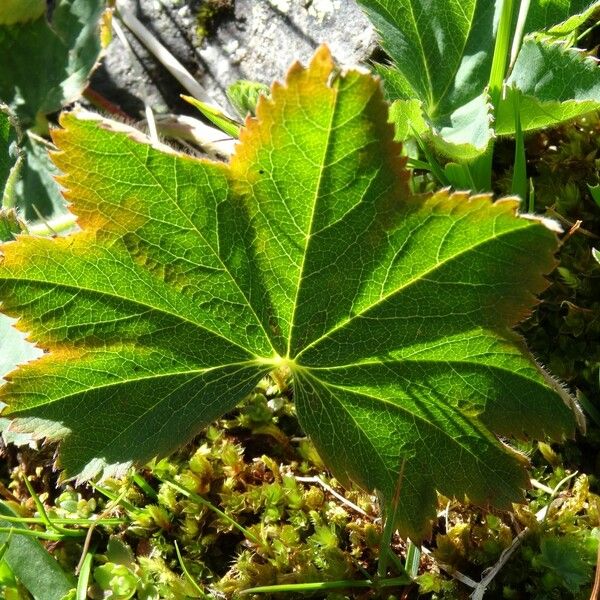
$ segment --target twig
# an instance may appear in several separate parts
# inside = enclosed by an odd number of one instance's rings
[[[20,504],[20,500],[2,483],[0,481],[0,495],[7,499],[7,500],[12,501],[18,504]]]
[[[553,489],[546,485],[540,482],[535,479],[531,478],[530,481],[532,487],[539,489],[549,494],[553,494]]]
[[[476,588],[479,583],[465,575],[459,571],[450,566],[440,562],[436,561],[437,567],[445,572],[458,581],[472,588]],[[428,555],[426,556],[431,556],[432,552],[427,548],[423,546],[421,549],[422,553]]]
[[[158,135],[156,123],[155,119],[154,114],[151,107],[147,104],[145,104],[145,111],[147,123],[148,124],[149,136],[153,143],[159,143],[160,141]]]
[[[131,62],[135,61],[137,57],[118,21],[113,20],[112,24],[114,30],[126,51],[129,55]],[[153,143],[159,143],[158,134],[156,130],[156,126],[152,110],[149,104],[144,100],[145,113],[149,132],[149,136]]]
[[[173,56],[131,12],[119,4],[116,14],[124,24],[156,58],[180,83],[193,97],[218,109],[225,114],[227,114],[222,108],[218,106],[206,91],[178,60]]]
[[[487,589],[487,588],[515,551],[529,532],[529,528],[524,528],[513,540],[510,546],[503,551],[495,565],[489,569],[487,573],[476,586],[470,597],[473,600],[482,600]]]
[[[97,91],[88,85],[83,93],[84,98],[97,108],[111,115],[113,115],[123,120],[130,119],[130,116],[126,113],[116,104],[110,101]]]
[[[503,551],[495,565],[488,571],[478,584],[471,595],[471,600],[482,600],[487,588],[515,551],[529,532],[529,528],[525,527],[513,540],[510,546]],[[539,522],[543,522],[546,518],[551,504],[556,495],[563,485],[575,476],[578,472],[574,472],[561,480],[554,489],[547,488],[538,482],[532,483],[536,488],[550,490],[550,497],[547,505],[536,514],[536,518]]]
[[[547,504],[541,509],[535,515],[538,522],[543,522],[546,518],[553,500],[556,496],[562,487],[566,483],[578,474],[576,470],[575,472],[563,478],[551,491],[549,500]]]
[[[57,237],[58,237],[59,233],[53,228],[48,220],[43,215],[35,204],[32,204],[32,207],[37,216],[42,222],[46,227],[52,236]]]
[[[311,483],[315,483],[319,485],[324,489],[350,508],[362,515],[370,519],[372,518],[368,513],[336,491],[318,476],[311,477],[307,477],[295,476],[296,480],[302,482]]]
[[[556,211],[553,206],[547,206],[546,211],[548,215],[557,220],[562,224],[571,228],[577,225],[576,229],[575,231],[584,235],[587,237],[594,239],[599,239],[600,237],[596,234],[582,227],[575,222],[568,219]],[[566,241],[565,239],[561,240],[561,245]],[[567,240],[570,236],[570,235],[564,236]]]
[[[62,232],[66,232],[71,230],[77,226],[77,217],[71,213],[65,213],[49,221],[45,219],[41,222],[37,222],[34,224],[27,224],[27,233],[40,236],[54,235],[58,235]]]
[[[477,582],[448,565],[436,561],[437,566],[458,581],[474,589],[470,596],[471,600],[482,600],[487,589],[490,584],[522,542],[529,532],[529,528],[525,528],[514,538],[510,546],[503,551],[495,565],[488,570],[484,572],[485,574],[479,582]],[[550,498],[548,504],[535,514],[538,522],[543,522],[546,517],[550,504],[562,486],[577,474],[576,472],[567,476],[560,481],[554,489],[550,488],[536,480],[531,480],[532,486],[542,490],[550,494]],[[599,544],[598,559],[598,563],[596,573],[595,586],[590,600],[600,600],[600,546]],[[431,551],[422,546],[422,552],[431,556]]]

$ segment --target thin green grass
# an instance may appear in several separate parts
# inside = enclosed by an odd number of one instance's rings
[[[240,595],[287,592],[290,593],[313,593],[317,591],[324,591],[344,589],[363,588],[381,589],[395,587],[403,587],[412,583],[411,579],[406,576],[386,579],[360,580],[345,580],[295,584],[286,584],[267,586],[261,586],[239,591]]]
[[[89,597],[87,593],[90,581],[91,571],[94,555],[92,552],[87,552],[83,561],[77,582],[75,600],[85,600]]]

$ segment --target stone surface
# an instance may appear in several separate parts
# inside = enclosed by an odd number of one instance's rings
[[[222,93],[221,86],[229,84],[238,79],[249,79],[267,83],[283,77],[291,64],[296,60],[306,63],[318,45],[325,42],[329,45],[334,55],[342,65],[348,66],[365,61],[372,51],[375,41],[375,35],[368,22],[354,1],[342,0],[256,0],[237,0],[235,4],[235,18],[221,24],[212,38],[198,52],[202,65],[207,65],[208,69],[199,68],[200,80],[216,94]]]
[[[294,60],[307,61],[320,43],[328,43],[339,64],[346,66],[364,63],[373,51],[376,41],[374,31],[356,4],[354,0],[234,0],[231,8],[218,19],[211,34],[204,40],[197,39],[196,16],[204,3],[192,0],[176,2],[172,0],[121,0],[121,4],[131,10],[201,83],[218,104],[226,106],[225,88],[238,79],[249,79],[267,83],[282,78]],[[195,113],[178,98],[183,91],[179,83],[148,53],[130,33],[125,32],[132,50],[126,49],[116,34],[92,82],[93,88],[115,102],[135,118],[143,112],[144,100],[157,112],[169,111]]]

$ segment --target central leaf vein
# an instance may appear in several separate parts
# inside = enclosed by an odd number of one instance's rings
[[[319,163],[319,173],[312,204],[311,213],[306,236],[306,243],[299,271],[298,278],[293,304],[288,341],[287,353],[287,357],[290,357],[295,324],[295,317],[298,304],[298,299],[303,279],[304,271],[309,248],[313,233],[313,227],[323,184],[328,165],[327,158],[330,151],[331,144],[334,127],[333,126],[337,112],[339,95],[338,82],[332,83],[333,101],[330,111],[330,117],[328,126],[326,129],[326,139],[324,145],[323,154]]]

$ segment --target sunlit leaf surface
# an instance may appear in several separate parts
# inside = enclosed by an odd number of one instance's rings
[[[67,475],[118,474],[131,463],[164,454],[191,438],[201,427],[236,405],[269,370],[290,369],[299,420],[338,477],[378,491],[389,504],[401,474],[398,525],[403,533],[420,538],[436,508],[435,491],[502,507],[520,499],[527,480],[522,458],[498,440],[497,435],[562,437],[573,433],[573,418],[565,396],[536,365],[511,327],[528,314],[555,263],[556,235],[537,220],[516,217],[517,201],[442,192],[425,197],[409,198],[405,170],[377,80],[355,71],[334,77],[330,51],[321,47],[307,69],[293,65],[284,84],[274,84],[270,98],[259,99],[256,118],[248,119],[230,165],[221,164],[156,149],[131,130],[81,114],[65,115],[54,140],[60,150],[54,157],[83,231],[64,238],[46,239],[25,236],[3,246],[0,286],[3,307],[47,354],[16,371],[0,396],[8,405],[14,428],[62,440],[59,460]]]

